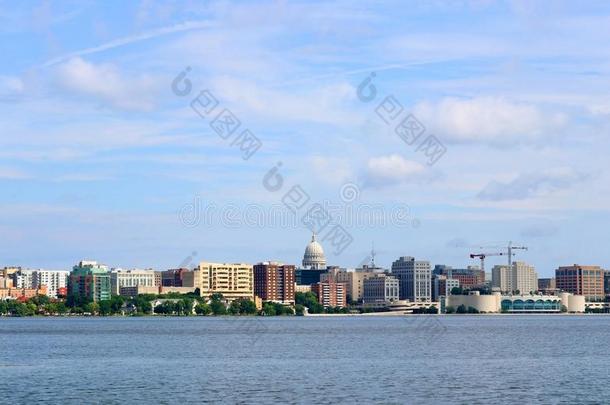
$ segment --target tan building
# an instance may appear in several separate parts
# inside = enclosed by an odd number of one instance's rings
[[[201,296],[209,296],[216,293],[222,294],[225,299],[229,301],[236,299],[242,298],[254,300],[253,281],[253,266],[249,264],[238,263],[234,264],[226,263],[219,263],[201,262],[197,268],[192,272],[193,286],[199,289]],[[187,284],[191,275],[185,272],[183,280],[183,284]]]
[[[597,266],[586,266],[575,264],[571,266],[563,266],[556,269],[556,289],[578,295],[582,295],[589,299],[601,299],[605,297],[604,290],[604,270]]]
[[[536,292],[538,289],[538,277],[534,267],[524,262],[514,262],[511,267],[504,265],[497,265],[492,268],[492,287],[498,288],[500,291],[510,293],[518,291],[521,293],[525,293]]]
[[[153,287],[158,286],[157,281],[157,272],[149,269],[148,270],[134,269],[127,270],[121,269],[112,269],[110,273],[111,289],[112,294],[116,295],[120,294],[120,289],[124,287]]]
[[[350,297],[352,301],[357,302],[363,300],[364,290],[364,280],[377,276],[380,273],[371,271],[349,271],[346,269],[330,269],[328,273],[323,274],[319,277],[321,282],[333,281],[337,283],[343,283],[346,287],[346,294]]]

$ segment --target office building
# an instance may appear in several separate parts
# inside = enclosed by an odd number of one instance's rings
[[[126,270],[118,268],[120,269],[112,269],[110,273],[111,289],[112,294],[119,296],[121,287],[158,287],[157,282],[157,276],[155,271],[151,270],[144,270],[136,269]]]
[[[318,302],[326,308],[331,307],[338,307],[342,308],[346,306],[346,300],[345,285],[341,283],[329,282],[319,282],[311,286],[313,292],[318,298]]]
[[[571,266],[562,266],[557,269],[555,273],[556,284],[556,288],[561,291],[569,292],[575,295],[583,295],[589,300],[597,300],[605,298],[604,289],[604,270],[597,266],[587,266],[575,264]]]
[[[185,268],[180,268],[176,269],[171,269],[161,272],[161,285],[165,287],[183,287],[183,277],[185,273],[189,272],[189,269]]]
[[[254,295],[259,297],[264,301],[271,301],[286,304],[294,304],[295,300],[295,265],[289,265],[281,264],[274,262],[265,262],[254,265],[253,269],[254,285]]]
[[[449,279],[458,280],[461,287],[465,289],[469,289],[477,287],[481,287],[485,285],[485,272],[481,270],[478,266],[469,266],[465,269],[455,269],[450,266],[442,265],[436,265],[433,271],[434,274],[445,275]]]
[[[396,277],[399,281],[400,285],[400,290],[399,294],[401,300],[407,300],[415,302],[431,302],[431,267],[429,261],[417,261],[412,257],[408,256],[404,256],[393,262],[392,266],[391,275]]]
[[[538,281],[538,291],[539,291],[546,294],[552,294],[556,292],[556,282],[555,278],[539,278]]]
[[[387,303],[397,301],[399,300],[399,280],[392,276],[386,275],[382,273],[378,273],[363,280],[363,295],[362,302],[366,304],[373,303]]]
[[[107,266],[99,264],[95,261],[81,261],[78,265],[74,266],[70,275],[69,288],[69,294],[75,296],[91,300],[95,302],[111,299],[111,288],[109,271]]]
[[[432,300],[437,301],[440,296],[445,296],[450,295],[453,288],[459,288],[460,284],[459,280],[449,278],[443,274],[432,274]]]

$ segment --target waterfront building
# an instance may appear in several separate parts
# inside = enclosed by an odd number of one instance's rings
[[[316,237],[314,233],[310,242],[306,247],[305,252],[303,258],[302,265],[304,269],[317,270],[326,268],[326,260],[325,256],[324,251],[320,243],[317,242]]]
[[[472,308],[482,313],[559,313],[563,310],[573,313],[581,313],[585,311],[586,306],[585,297],[581,295],[575,295],[568,293],[562,293],[558,295],[533,295],[529,294],[519,295],[502,295],[499,291],[489,295],[480,295],[478,291],[474,291],[467,295],[453,295],[447,296],[445,308],[451,307],[455,310],[461,306],[467,309]]]
[[[42,286],[39,288],[17,288],[13,287],[5,288],[0,288],[0,300],[11,299],[21,299],[25,300],[34,297],[38,295],[47,295],[47,286]]]
[[[604,270],[597,266],[587,266],[575,264],[571,266],[562,266],[557,269],[555,273],[556,277],[556,289],[578,295],[584,295],[587,299],[594,300],[602,299],[605,297],[604,290]]]
[[[112,294],[119,295],[121,287],[135,287],[139,286],[146,287],[158,287],[156,279],[157,279],[156,272],[152,270],[146,270],[136,269],[124,270],[119,268],[117,269],[112,269],[110,273],[111,289]]]
[[[74,266],[70,275],[69,286],[69,294],[89,299],[95,302],[103,300],[107,300],[111,298],[111,292],[110,277],[107,266],[100,264],[95,261],[81,261],[78,265]]]
[[[513,293],[511,292],[532,293],[538,291],[538,278],[534,267],[523,262],[516,261],[511,266],[505,265],[497,265],[492,268],[492,287],[499,289],[502,292]]]
[[[399,281],[397,278],[382,273],[378,273],[363,280],[363,303],[367,304],[370,303],[387,303],[397,301],[399,300]]]
[[[295,300],[295,265],[290,265],[280,264],[276,262],[265,262],[256,264],[253,268],[254,286],[254,295],[259,297],[264,301],[271,301],[286,304],[294,304]]]
[[[312,285],[311,288],[318,298],[318,302],[326,308],[331,307],[338,307],[342,308],[347,305],[346,300],[345,285],[341,283],[337,283],[330,281],[328,282],[320,282]]]
[[[252,300],[254,299],[253,278],[253,266],[249,264],[237,263],[232,264],[228,263],[219,263],[201,262],[197,268],[192,273],[194,287],[199,289],[200,295],[206,297],[218,293],[222,294],[225,300],[230,301],[242,298]]]
[[[456,279],[449,278],[443,274],[432,274],[432,300],[437,301],[440,296],[445,296],[450,295],[453,288],[460,288],[460,281]]]
[[[610,295],[610,271],[606,270],[604,272],[604,292],[606,296]]]
[[[32,289],[39,289],[45,286],[47,291],[46,295],[52,298],[57,298],[66,287],[67,289],[70,273],[68,270],[50,270],[38,269],[33,272]]]
[[[415,302],[431,302],[431,267],[429,261],[417,261],[412,257],[408,256],[404,256],[393,262],[392,266],[391,275],[396,277],[399,281],[400,285],[400,290],[399,294],[401,300],[409,300]]]

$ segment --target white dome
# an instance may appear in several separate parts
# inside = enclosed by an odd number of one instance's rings
[[[322,269],[326,267],[326,261],[323,249],[321,245],[317,242],[315,238],[315,233],[312,236],[311,242],[307,245],[303,259],[303,267],[309,269]]]

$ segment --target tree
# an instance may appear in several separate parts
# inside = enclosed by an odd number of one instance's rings
[[[244,300],[240,300],[240,313],[246,315],[252,315],[256,314],[257,310],[256,305],[252,300],[246,299],[242,299]]]
[[[464,314],[467,313],[467,309],[465,305],[462,304],[457,308],[456,313],[460,314]]]
[[[295,314],[298,316],[303,316],[304,314],[304,306],[300,304],[295,304]]]
[[[220,315],[226,315],[227,311],[226,306],[221,301],[212,299],[210,303],[210,307],[212,311],[213,314],[217,316]]]
[[[462,295],[463,289],[460,287],[453,287],[451,290],[451,295]]]
[[[447,314],[451,314],[455,313],[455,308],[452,306],[448,306],[445,309],[445,311]]]
[[[196,305],[195,309],[195,313],[198,315],[202,315],[206,316],[211,314],[212,312],[212,310],[208,304],[204,303],[200,303]]]
[[[99,302],[99,309],[100,315],[106,316],[111,314],[112,312],[112,304],[111,300],[103,300]]]
[[[268,316],[273,316],[277,315],[276,310],[276,308],[274,304],[270,302],[265,302],[264,304],[263,302],[263,307],[260,314]]]
[[[468,313],[472,314],[476,314],[479,313],[478,309],[475,308],[471,306],[469,306],[468,309]]]

